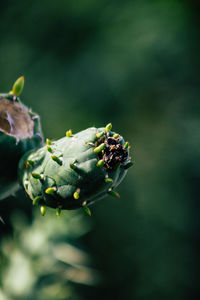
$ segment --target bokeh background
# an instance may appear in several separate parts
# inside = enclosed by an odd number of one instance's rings
[[[31,202],[21,192],[0,203],[0,215],[6,224],[0,223],[0,299],[5,300],[56,300],[125,299],[130,300],[163,299],[200,299],[200,197],[199,193],[200,179],[200,82],[199,78],[200,60],[200,45],[199,34],[200,6],[198,0],[114,0],[72,0],[64,1],[42,0],[3,0],[0,5],[0,92],[9,91],[14,81],[21,75],[25,75],[25,85],[22,100],[35,111],[40,113],[45,136],[52,139],[62,137],[69,128],[76,132],[91,126],[101,127],[112,121],[114,130],[121,133],[132,145],[131,154],[135,161],[135,165],[118,189],[121,196],[119,200],[107,198],[92,207],[93,218],[86,217],[82,211],[63,213],[59,219],[55,217],[53,210],[49,209],[45,217],[41,217],[37,208],[32,209]]]

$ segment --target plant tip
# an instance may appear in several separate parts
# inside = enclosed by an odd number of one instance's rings
[[[24,85],[24,76],[22,76],[18,78],[15,82],[12,88],[11,94],[16,95],[14,96],[18,96],[22,93]]]
[[[109,132],[112,128],[112,124],[110,123],[108,124],[107,124],[105,128],[106,132]]]

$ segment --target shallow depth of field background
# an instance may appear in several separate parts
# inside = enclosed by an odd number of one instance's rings
[[[22,100],[40,114],[45,136],[52,139],[62,137],[69,128],[76,132],[91,126],[101,127],[112,121],[114,131],[121,133],[132,144],[131,155],[136,163],[118,189],[121,199],[113,199],[108,197],[92,207],[93,218],[86,217],[82,211],[63,213],[59,219],[55,217],[53,210],[49,209],[45,217],[41,217],[38,208],[32,209],[31,202],[22,192],[0,203],[0,215],[5,221],[0,226],[0,299],[23,300],[70,299],[74,300],[109,299],[121,300],[192,299],[200,297],[199,283],[200,279],[200,199],[199,195],[200,177],[200,70],[200,50],[199,31],[200,9],[198,1],[159,0],[111,1],[100,0],[38,1],[7,1],[0,3],[0,92],[9,91],[14,81],[21,75],[25,75],[25,85]]]

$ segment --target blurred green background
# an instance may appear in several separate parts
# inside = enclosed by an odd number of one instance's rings
[[[25,75],[25,85],[22,100],[40,114],[45,136],[49,138],[61,138],[69,127],[75,132],[91,126],[101,127],[112,121],[114,131],[121,133],[132,145],[132,156],[136,163],[118,189],[121,195],[119,200],[107,198],[92,207],[93,218],[86,217],[82,212],[64,212],[59,219],[54,216],[54,211],[49,209],[45,218],[40,216],[37,208],[32,209],[31,202],[22,192],[0,203],[0,214],[6,224],[0,224],[0,299],[6,300],[59,299],[85,300],[96,299],[134,300],[159,299],[200,299],[200,199],[199,195],[200,177],[200,82],[199,78],[200,56],[199,24],[200,16],[200,3],[194,0],[122,0],[109,1],[99,0],[55,1],[3,0],[0,5],[0,65],[1,71],[0,92],[9,91],[14,81],[21,75]]]

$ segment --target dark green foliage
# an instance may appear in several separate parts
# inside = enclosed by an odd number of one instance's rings
[[[56,1],[50,0],[1,1],[1,9],[0,29],[1,35],[0,51],[1,71],[0,90],[4,90],[20,72],[26,76],[28,83],[23,95],[30,105],[41,115],[44,131],[47,136],[57,139],[63,136],[65,126],[73,128],[74,132],[93,126],[100,127],[110,119],[115,127],[135,145],[134,153],[137,165],[130,170],[122,184],[117,188],[121,196],[121,200],[100,201],[93,208],[93,218],[85,217],[85,221],[94,224],[93,232],[77,243],[84,245],[103,274],[103,283],[94,291],[90,286],[87,290],[79,286],[81,295],[87,300],[127,299],[132,300],[176,300],[199,299],[200,291],[199,278],[200,262],[199,258],[200,248],[199,238],[200,226],[200,194],[199,190],[200,176],[200,103],[199,99],[200,91],[199,69],[200,55],[199,23],[200,19],[200,1],[195,0],[151,1],[147,0],[95,1]],[[62,227],[67,232],[68,226],[63,223],[68,215],[72,220],[74,212],[62,211],[59,221],[48,208],[44,219],[37,214],[38,220],[44,223],[48,217],[50,221],[44,230],[39,226],[38,233],[40,238],[54,229],[56,221],[61,226],[53,232],[56,239]],[[33,211],[30,201],[20,193],[20,197],[1,202],[0,213],[5,222],[11,213],[17,212],[17,203],[21,204],[20,209],[27,213],[26,207]],[[25,300],[38,300],[38,285],[35,290],[24,296]],[[1,273],[8,285],[9,291],[13,290],[13,285],[1,264]],[[59,275],[63,275],[59,269],[54,278],[58,289],[64,294]],[[12,274],[15,279],[23,269],[21,264]],[[13,248],[5,248],[10,260],[14,254]],[[40,260],[38,269],[34,261],[31,267],[43,271],[43,267]],[[51,249],[49,237],[43,244]],[[2,225],[1,236],[5,234],[6,225]],[[15,239],[13,243],[18,246],[23,244]],[[70,237],[62,237],[59,241],[67,241]],[[47,262],[47,271],[51,273],[51,267]],[[27,240],[27,234],[24,233],[22,239]],[[81,232],[77,227],[73,234]],[[23,295],[18,295],[17,299],[23,299]],[[10,295],[6,299],[16,299]],[[53,283],[49,278],[46,283]],[[24,282],[26,275],[20,280]],[[55,299],[60,299],[53,293]],[[43,296],[43,300],[50,299]],[[76,298],[73,292],[72,299]]]

